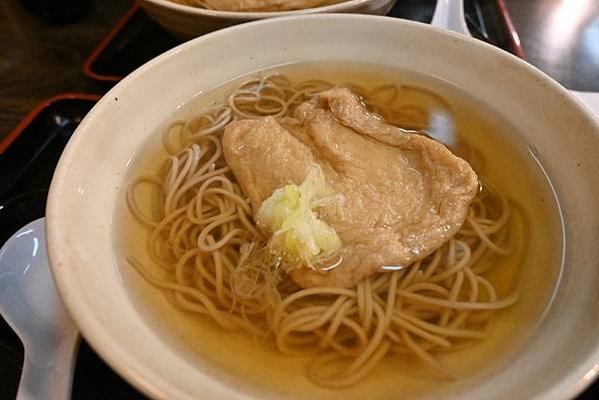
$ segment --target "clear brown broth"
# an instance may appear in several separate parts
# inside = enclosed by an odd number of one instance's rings
[[[317,387],[305,375],[306,359],[287,357],[279,354],[272,343],[255,339],[245,334],[225,332],[207,319],[179,311],[166,301],[163,293],[142,280],[125,261],[125,256],[133,254],[145,260],[145,242],[148,232],[135,221],[127,209],[123,191],[115,216],[114,232],[117,261],[133,302],[168,346],[202,370],[218,376],[226,384],[259,398],[283,398],[380,399],[392,397],[410,398],[437,397],[445,392],[458,393],[462,387],[487,379],[498,370],[505,368],[522,351],[550,305],[552,296],[558,284],[563,250],[562,226],[556,198],[548,180],[539,164],[520,138],[515,127],[488,106],[447,82],[421,74],[364,64],[346,65],[314,62],[290,65],[275,69],[295,81],[319,79],[338,84],[349,82],[368,88],[394,82],[430,90],[442,97],[450,106],[460,140],[481,155],[483,160],[469,160],[481,178],[503,193],[524,212],[514,216],[514,233],[523,239],[526,254],[524,263],[519,265],[514,255],[495,259],[496,267],[489,276],[500,295],[510,293],[517,278],[521,284],[521,297],[515,306],[497,313],[489,327],[488,338],[464,350],[437,355],[442,363],[450,367],[461,379],[455,381],[444,378],[431,371],[413,356],[388,356],[365,380],[350,388],[333,390]],[[154,132],[130,167],[129,178],[158,170],[167,154],[162,150],[161,132]],[[173,111],[174,119],[184,119],[201,109],[220,102],[243,78],[239,78],[195,99]],[[418,90],[408,91],[406,103],[430,108],[436,102],[421,95]]]

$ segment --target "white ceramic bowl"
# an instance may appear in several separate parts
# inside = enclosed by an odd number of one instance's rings
[[[349,0],[325,6],[300,10],[271,12],[238,12],[211,10],[194,7],[176,3],[166,0],[136,0],[149,16],[174,35],[182,39],[190,39],[220,29],[245,22],[269,18],[287,16],[320,13],[355,13],[379,15],[385,15],[392,7],[396,0]]]
[[[163,340],[162,331],[168,323],[149,323],[123,279],[115,258],[113,211],[125,206],[118,196],[130,163],[150,134],[171,118],[177,106],[230,79],[268,67],[296,61],[326,60],[350,63],[357,60],[418,71],[445,79],[492,105],[495,111],[519,127],[523,136],[540,159],[557,190],[564,216],[566,241],[565,268],[552,307],[522,353],[495,375],[436,395],[435,399],[566,399],[581,391],[597,375],[599,358],[599,206],[599,122],[568,91],[529,64],[481,42],[421,24],[388,18],[357,15],[315,15],[258,21],[209,34],[175,48],[138,69],[108,92],[85,118],[64,151],[53,179],[46,213],[49,256],[60,293],[85,338],[115,370],[151,397],[170,399],[241,399],[253,397],[232,379],[226,380],[207,362],[192,362],[184,350]],[[261,394],[261,398],[292,398],[293,393]]]

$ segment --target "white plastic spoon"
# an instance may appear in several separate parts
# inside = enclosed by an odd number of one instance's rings
[[[17,396],[17,400],[61,400],[70,398],[76,349],[79,343],[77,330],[61,299],[56,290],[50,271],[46,251],[44,217],[23,227],[8,240],[0,251],[0,313],[22,341],[25,351],[25,358]]]
[[[468,29],[465,18],[464,5],[463,0],[437,0],[437,2],[431,25],[434,26],[446,29],[469,36],[472,36]]]

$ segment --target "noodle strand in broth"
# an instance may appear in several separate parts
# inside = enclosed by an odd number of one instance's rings
[[[517,291],[502,299],[485,275],[498,257],[517,250],[509,230],[510,213],[515,211],[504,196],[485,185],[470,207],[466,222],[457,235],[427,258],[408,267],[376,274],[350,289],[332,288],[301,288],[266,255],[266,239],[255,226],[249,204],[223,158],[220,137],[225,126],[236,119],[292,115],[294,108],[314,95],[334,86],[325,81],[306,81],[296,84],[278,74],[244,81],[222,104],[186,121],[175,122],[163,134],[164,147],[171,155],[158,176],[139,176],[131,183],[127,192],[127,201],[134,216],[151,231],[147,252],[154,268],[133,257],[127,259],[147,281],[164,291],[175,307],[189,312],[208,316],[224,329],[246,331],[255,336],[273,339],[281,353],[292,356],[313,356],[307,375],[317,384],[329,387],[349,386],[362,379],[389,353],[412,354],[446,377],[454,375],[433,356],[435,352],[457,350],[485,337],[485,327],[494,311],[507,307],[517,300]],[[347,85],[363,98],[366,105],[389,123],[408,129],[425,129],[428,111],[411,106],[401,107],[403,86],[385,85],[369,91],[354,85]],[[136,189],[147,184],[156,190],[154,209],[143,211],[136,200]],[[433,102],[446,106],[444,100],[421,89],[410,89],[420,91]]]

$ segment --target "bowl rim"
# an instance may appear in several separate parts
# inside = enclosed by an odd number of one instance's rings
[[[119,347],[107,340],[111,335],[93,313],[93,308],[87,302],[79,301],[77,293],[83,290],[77,287],[76,280],[69,273],[69,266],[62,255],[60,239],[61,231],[59,211],[61,207],[57,199],[63,186],[64,175],[67,175],[73,154],[71,145],[82,141],[86,137],[78,132],[87,132],[89,123],[118,92],[119,94],[137,79],[162,63],[167,62],[177,54],[186,52],[196,47],[202,42],[215,40],[221,36],[229,35],[233,32],[251,30],[256,26],[264,24],[278,24],[293,20],[325,20],[332,19],[362,21],[379,21],[384,20],[398,24],[417,26],[460,40],[480,48],[485,48],[501,57],[511,57],[512,61],[531,72],[550,86],[553,90],[557,90],[584,114],[592,120],[597,132],[599,132],[599,119],[578,99],[565,88],[539,69],[523,60],[484,42],[440,28],[417,22],[386,17],[358,14],[301,14],[272,19],[258,20],[209,33],[184,43],[152,59],[130,74],[106,93],[83,120],[64,151],[54,174],[48,198],[46,215],[48,222],[46,226],[48,252],[52,273],[60,294],[67,308],[86,339],[102,358],[116,371],[137,388],[149,396],[162,398],[165,394],[162,390],[167,386],[170,395],[181,395],[186,398],[186,394],[170,382],[159,376],[155,376],[156,380],[150,382],[150,377],[141,373],[148,368],[130,354],[118,351]],[[579,373],[573,371],[563,377],[575,375],[576,383],[566,386],[559,382],[549,385],[543,393],[551,398],[572,398],[579,394],[599,376],[599,345],[589,353],[589,358],[595,361],[590,368]],[[351,0],[359,2],[370,0]],[[154,2],[163,0],[147,0]]]
[[[218,10],[205,9],[177,3],[167,0],[136,0],[141,3],[146,2],[158,7],[163,7],[175,12],[179,12],[191,15],[205,17],[226,18],[232,20],[246,21],[250,20],[299,15],[304,15],[316,13],[341,13],[349,10],[355,6],[371,3],[378,0],[347,0],[332,4],[322,6],[303,9],[283,11],[255,12],[222,11]],[[384,0],[387,2],[394,2],[397,0]]]

